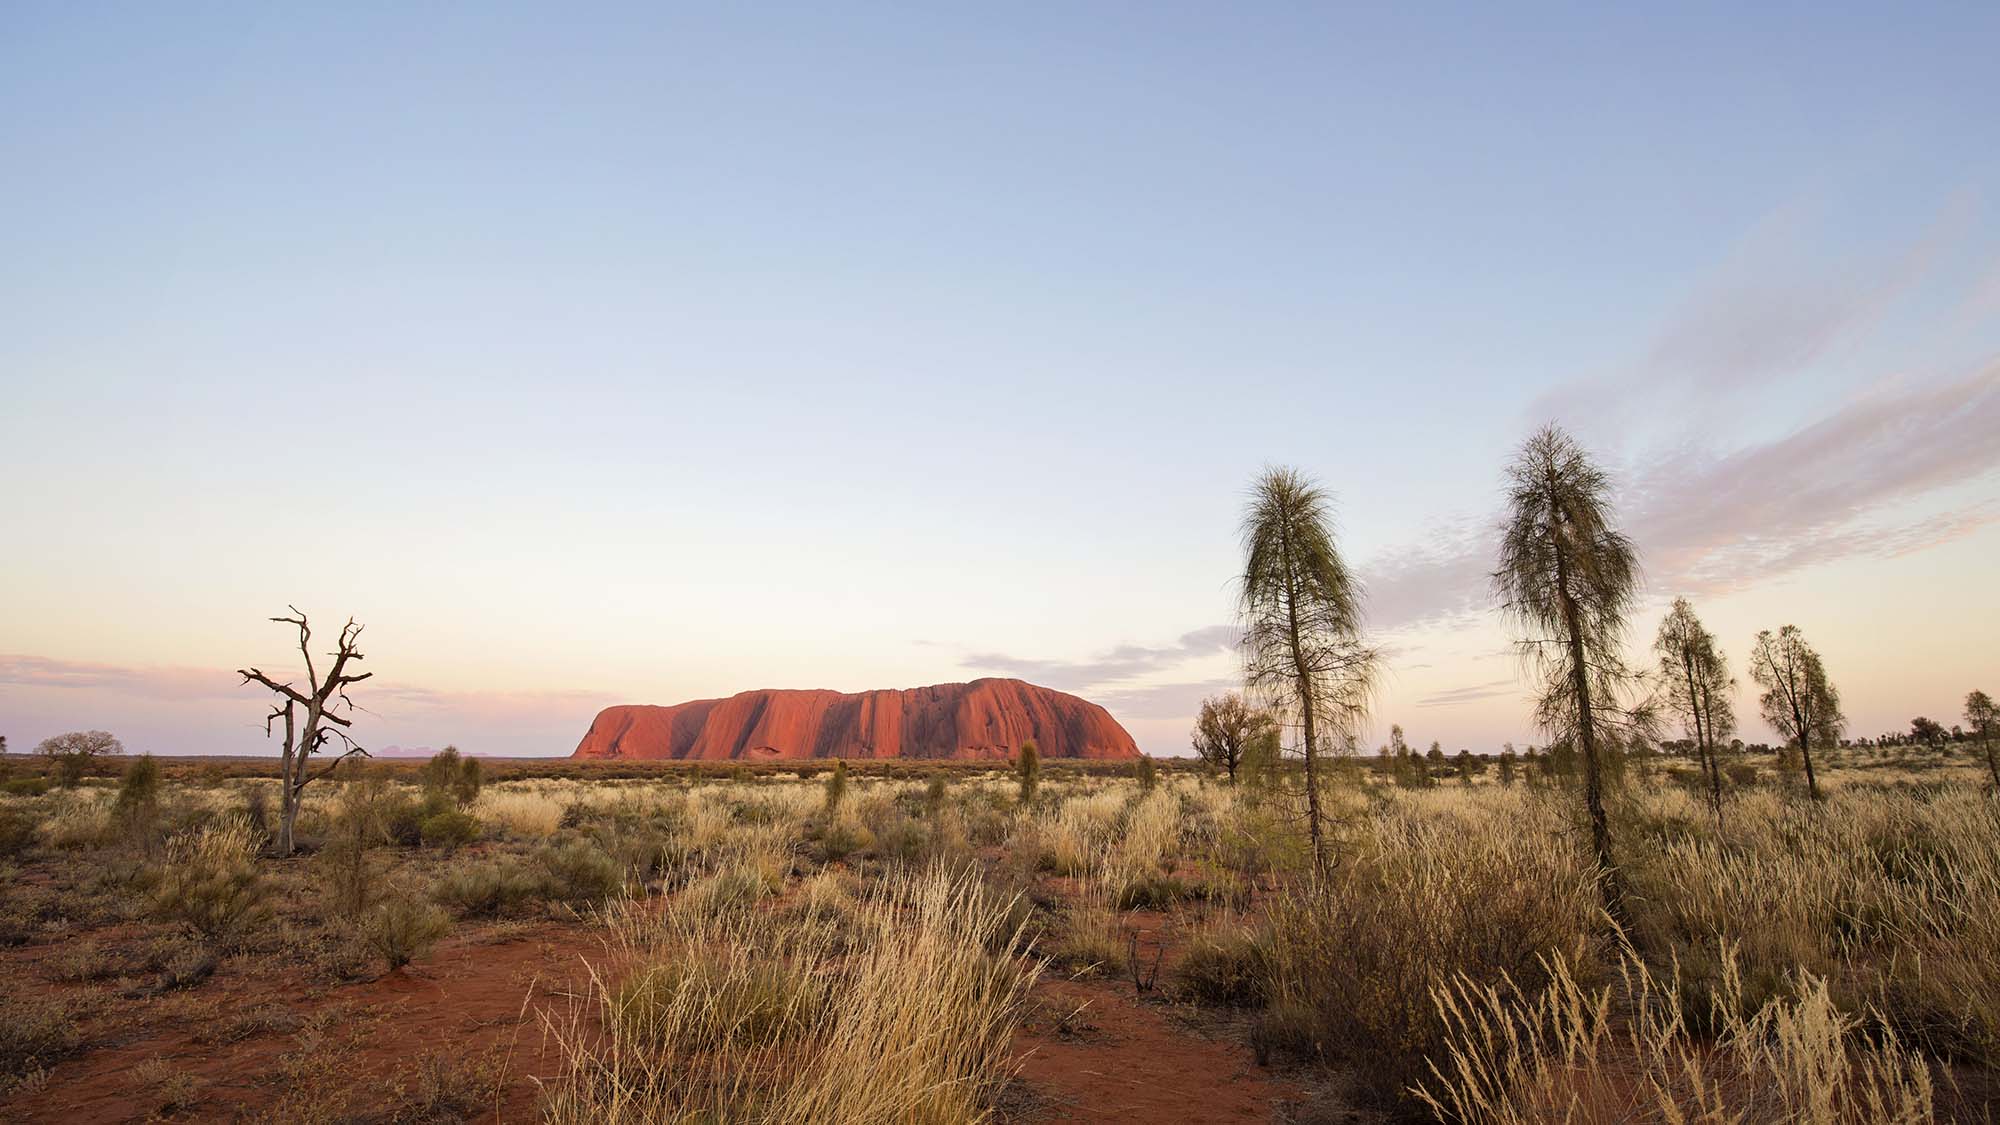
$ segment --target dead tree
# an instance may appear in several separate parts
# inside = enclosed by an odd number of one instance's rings
[[[345,692],[348,686],[370,678],[372,673],[348,674],[347,666],[364,658],[356,646],[361,628],[351,617],[341,631],[332,666],[323,680],[317,673],[309,646],[312,633],[306,615],[295,607],[290,607],[293,616],[269,619],[293,625],[298,629],[298,644],[305,664],[308,689],[302,692],[290,682],[279,683],[255,667],[239,671],[244,683],[260,683],[282,698],[282,703],[274,706],[266,720],[267,738],[272,734],[274,724],[282,719],[284,734],[281,771],[281,816],[276,851],[280,857],[291,856],[294,845],[294,826],[303,792],[308,783],[331,774],[341,762],[354,755],[369,756],[348,734],[354,705]],[[316,772],[308,769],[311,757],[336,738],[345,749]]]

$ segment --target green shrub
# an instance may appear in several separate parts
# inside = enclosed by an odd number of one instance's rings
[[[419,779],[427,800],[437,799],[464,807],[476,800],[483,785],[483,772],[477,760],[464,757],[455,746],[447,746],[444,750],[433,756],[420,771]]]
[[[9,779],[0,784],[0,793],[9,796],[34,797],[46,793],[52,785],[46,777],[22,777]]]
[[[828,863],[839,862],[873,845],[874,839],[865,827],[850,819],[838,818],[820,828],[815,847],[819,860]]]
[[[1158,783],[1158,768],[1151,756],[1142,754],[1135,763],[1134,773],[1141,793],[1151,793]]]
[[[513,860],[502,860],[456,868],[446,873],[433,888],[433,898],[463,916],[495,917],[512,911],[523,904],[542,898],[546,883],[542,873]]]
[[[1038,747],[1031,738],[1022,743],[1015,764],[1015,771],[1019,787],[1020,803],[1025,806],[1033,804],[1037,794],[1040,776],[1040,763]]]
[[[371,917],[366,934],[369,945],[384,961],[391,972],[401,968],[428,952],[450,929],[450,917],[434,904],[398,895],[383,903]]]
[[[922,858],[928,843],[928,834],[922,826],[899,812],[891,812],[870,828],[874,841],[874,854],[882,859],[914,864]]]
[[[115,826],[128,842],[141,847],[150,847],[160,819],[159,808],[160,770],[157,762],[149,753],[133,760],[124,773],[113,805],[112,818]]]
[[[431,818],[445,813],[459,811],[454,801],[448,793],[428,791],[420,801],[404,795],[385,796],[381,815],[384,834],[388,840],[401,846],[414,847],[423,844],[423,824]]]
[[[572,842],[544,847],[536,853],[536,860],[546,874],[545,895],[550,899],[576,905],[601,902],[623,893],[624,872],[614,859],[596,846],[582,841]]]
[[[426,846],[441,847],[449,850],[466,845],[478,839],[481,833],[481,827],[477,819],[462,811],[454,809],[436,813],[421,821],[420,831],[421,839]]]
[[[468,806],[477,800],[484,784],[483,770],[479,760],[467,757],[461,764],[459,777],[453,788],[453,794],[462,806]]]
[[[849,788],[847,763],[845,759],[837,759],[834,767],[825,783],[825,802],[824,807],[829,816],[835,813]]]

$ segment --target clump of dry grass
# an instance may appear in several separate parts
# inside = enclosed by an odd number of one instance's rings
[[[1445,1049],[1416,1094],[1441,1120],[1515,1125],[1611,1122],[1714,1123],[1785,1121],[1811,1125],[1908,1125],[1933,1120],[1930,1066],[1879,1022],[1851,1018],[1835,1006],[1825,980],[1801,974],[1795,997],[1773,999],[1745,1016],[1734,952],[1723,951],[1723,985],[1713,999],[1716,1033],[1711,1046],[1689,1032],[1677,978],[1657,979],[1635,956],[1625,959],[1619,981],[1594,990],[1580,984],[1560,957],[1551,961],[1540,989],[1524,988],[1511,979],[1483,985],[1462,976],[1433,992],[1445,1030]]]
[[[163,861],[155,873],[151,897],[154,910],[161,918],[181,924],[211,943],[229,943],[270,918],[268,889],[255,863],[257,843],[248,827],[239,821],[227,821],[169,839]]]
[[[489,786],[482,790],[470,807],[470,812],[479,822],[507,835],[534,840],[541,840],[555,835],[560,828],[566,805],[548,792],[517,789],[505,789]]]
[[[592,991],[602,1030],[594,1032],[583,1010],[549,1020],[548,1027],[566,1057],[565,1073],[550,1087],[546,1113],[553,1122],[718,1119],[778,1122],[977,1121],[1006,1072],[1006,1044],[1035,970],[1012,957],[1012,936],[999,957],[987,952],[1003,917],[967,878],[936,870],[889,876],[861,910],[861,925],[874,935],[896,935],[844,953],[825,927],[792,924],[770,917],[674,914],[658,919],[630,909],[609,917],[615,942],[643,965],[621,983],[594,975]]]
[[[82,1036],[69,1005],[61,997],[14,995],[0,998],[0,1096],[7,1095],[18,1083],[31,1079],[46,1067],[76,1049],[82,1041]]]
[[[1589,862],[1576,846],[1514,830],[1520,810],[1504,804],[1441,806],[1429,797],[1399,797],[1369,818],[1347,846],[1350,853],[1324,880],[1302,877],[1271,902],[1268,919],[1272,934],[1265,991],[1273,1007],[1294,1014],[1285,1024],[1289,1040],[1267,1044],[1311,1057],[1342,1059],[1356,1066],[1363,1094],[1384,1105],[1401,1101],[1443,1042],[1445,1027],[1429,996],[1432,987],[1463,974],[1485,984],[1513,978],[1538,987],[1549,957],[1587,966],[1601,912]]]

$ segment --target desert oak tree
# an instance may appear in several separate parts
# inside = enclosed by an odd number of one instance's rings
[[[1517,623],[1520,657],[1540,684],[1536,723],[1558,743],[1566,742],[1577,751],[1583,764],[1585,808],[1608,907],[1622,914],[1624,893],[1612,851],[1604,800],[1605,770],[1602,755],[1613,726],[1642,722],[1643,712],[1625,709],[1621,699],[1636,679],[1621,657],[1627,615],[1637,595],[1638,571],[1635,548],[1613,521],[1609,479],[1564,431],[1549,425],[1526,441],[1507,471],[1509,511],[1503,524],[1498,564],[1492,578],[1503,612]]]
[[[357,646],[362,627],[350,618],[341,631],[331,665],[323,678],[317,673],[310,647],[312,633],[306,614],[291,606],[292,616],[269,619],[296,626],[299,647],[305,666],[307,688],[300,690],[291,682],[279,682],[255,667],[239,670],[243,683],[259,683],[281,698],[266,718],[267,737],[280,719],[283,724],[280,830],[276,848],[280,857],[292,854],[294,827],[303,792],[309,783],[327,775],[349,756],[368,754],[348,736],[353,705],[345,689],[371,677],[372,673],[350,674],[348,666],[364,658]],[[311,757],[336,738],[345,749],[316,772],[308,770]]]
[[[1733,733],[1735,719],[1731,695],[1734,685],[1714,635],[1705,629],[1685,598],[1676,598],[1660,627],[1654,646],[1668,705],[1680,719],[1695,748],[1708,790],[1711,810],[1719,829],[1722,823],[1721,776],[1717,752],[1721,739]]]
[[[1242,534],[1246,558],[1239,606],[1243,621],[1246,684],[1278,713],[1298,723],[1298,754],[1302,757],[1309,832],[1316,870],[1327,866],[1317,762],[1326,744],[1342,745],[1365,713],[1379,655],[1361,638],[1361,589],[1334,543],[1326,494],[1294,469],[1267,469],[1253,486]]]
[[[1811,800],[1821,799],[1811,754],[1814,740],[1825,746],[1834,745],[1845,722],[1837,692],[1828,678],[1821,658],[1796,626],[1787,624],[1774,634],[1768,630],[1758,633],[1751,657],[1751,677],[1763,690],[1759,703],[1763,718],[1788,741],[1795,741],[1800,748]]]
[[[1979,743],[1988,764],[1996,795],[2000,795],[2000,758],[1996,758],[1994,743],[1996,733],[2000,733],[2000,714],[1991,698],[1983,691],[1975,690],[1967,695],[1964,707],[1964,717],[1972,733]]]
[[[1238,770],[1245,760],[1257,756],[1259,740],[1275,740],[1278,736],[1277,722],[1269,713],[1250,705],[1237,693],[1229,692],[1202,701],[1192,737],[1192,747],[1200,759],[1225,772],[1231,784],[1236,784]]]

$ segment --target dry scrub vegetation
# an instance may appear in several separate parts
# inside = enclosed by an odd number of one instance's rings
[[[286,1120],[415,1120],[961,1122],[1065,1113],[1022,1038],[1051,982],[1076,982],[1106,1003],[1157,1005],[1176,1014],[1194,1048],[1253,1058],[1297,1082],[1273,1116],[1303,1121],[1350,1109],[1375,1118],[1460,1121],[1861,1122],[1988,1118],[2000,1069],[2000,815],[1969,760],[1874,750],[1829,752],[1816,805],[1767,757],[1735,761],[1720,828],[1696,774],[1669,758],[1624,762],[1609,808],[1629,901],[1622,927],[1604,912],[1579,804],[1546,763],[1508,770],[1336,759],[1321,777],[1329,863],[1317,869],[1305,836],[1299,775],[1268,768],[1235,785],[1193,769],[990,771],[667,773],[635,778],[483,777],[466,765],[353,771],[307,791],[297,824],[298,857],[272,859],[274,782],[133,764],[126,778],[65,789],[12,784],[0,807],[0,1116],[109,1115]],[[493,980],[497,1010],[462,1024],[502,1030],[466,1041],[396,1037],[415,1009],[383,999],[411,972],[455,988],[503,949],[548,946],[536,975]]]

